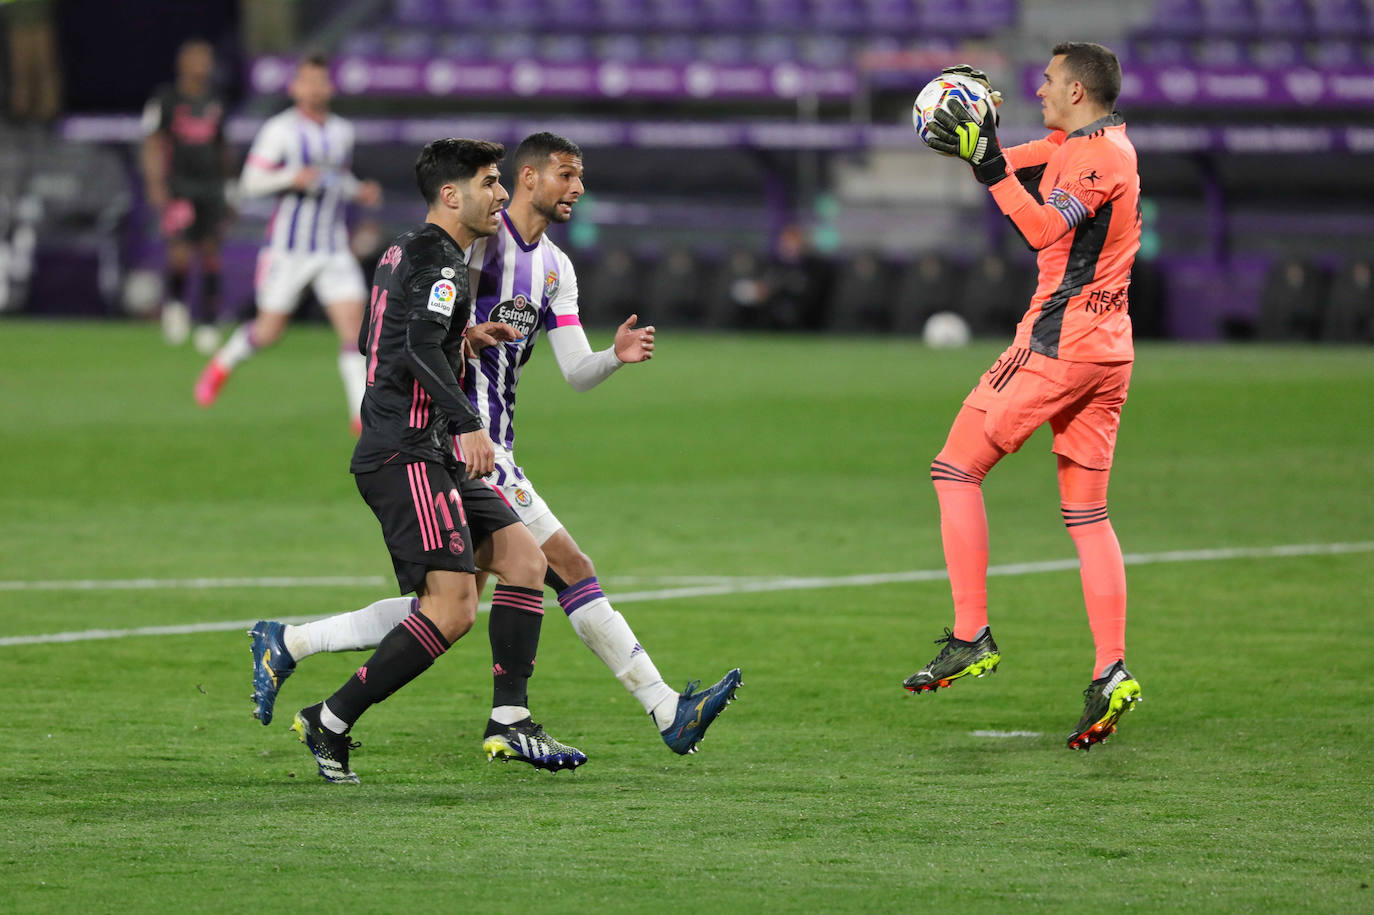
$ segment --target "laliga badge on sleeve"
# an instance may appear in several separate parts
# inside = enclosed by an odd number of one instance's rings
[[[427,309],[450,318],[453,312],[456,296],[456,287],[449,279],[441,279],[432,285],[427,304]]]

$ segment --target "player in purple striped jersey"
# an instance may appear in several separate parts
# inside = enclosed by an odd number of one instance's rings
[[[359,413],[365,382],[364,360],[356,347],[367,295],[363,273],[349,248],[345,215],[349,202],[375,207],[382,200],[380,187],[375,181],[361,181],[350,172],[354,132],[351,124],[328,110],[333,89],[326,58],[313,54],[300,62],[289,88],[295,106],[266,120],[250,148],[239,184],[240,193],[247,196],[276,196],[276,205],[267,232],[267,243],[259,253],[255,279],[257,315],[254,321],[238,328],[205,367],[195,386],[195,398],[202,407],[212,406],[232,371],[250,356],[280,339],[306,287],[311,286],[340,338],[339,366],[354,432],[361,430]]]
[[[514,193],[496,234],[477,239],[467,260],[474,297],[473,325],[467,339],[479,353],[469,357],[463,384],[470,401],[483,418],[495,446],[495,470],[485,479],[502,493],[541,546],[548,563],[547,585],[553,588],[576,633],[646,710],[665,743],[678,754],[692,753],[710,725],[733,698],[741,677],[736,668],[706,690],[697,691],[695,681],[680,695],[668,687],[642,644],[602,591],[592,563],[536,491],[513,456],[515,391],[522,366],[529,360],[539,333],[545,333],[564,377],[579,392],[596,386],[625,364],[648,361],[653,355],[654,327],[637,328],[633,314],[617,330],[612,347],[594,353],[579,322],[576,275],[567,256],[544,234],[549,224],[566,222],[583,191],[581,150],[569,140],[544,132],[527,137],[514,152]],[[286,626],[274,645],[255,648],[255,665],[266,688],[254,692],[260,710],[275,700],[275,685],[294,668],[294,660],[317,651],[362,647],[410,613],[406,598],[380,601],[358,611],[299,626]]]
[[[483,415],[496,448],[496,469],[486,479],[502,492],[541,545],[549,566],[548,581],[578,635],[643,706],[669,747],[680,753],[692,752],[715,716],[733,699],[741,674],[735,669],[706,691],[677,694],[665,681],[623,617],[602,592],[592,563],[533,487],[514,457],[516,391],[522,367],[528,362],[542,330],[565,379],[576,391],[586,391],[606,380],[624,364],[649,361],[653,356],[655,328],[636,328],[637,316],[633,314],[617,329],[612,347],[593,353],[579,319],[577,276],[568,257],[545,235],[549,224],[567,222],[583,190],[582,150],[569,140],[550,133],[537,133],[524,139],[514,154],[514,188],[499,232],[476,241],[468,260],[474,299],[472,343],[481,343],[496,326],[505,325],[517,332],[517,339],[482,347],[478,356],[469,359],[463,386],[475,408]]]

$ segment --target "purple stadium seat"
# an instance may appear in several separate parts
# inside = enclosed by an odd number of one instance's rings
[[[648,0],[597,0],[599,26],[605,31],[634,32],[641,32],[650,28],[655,23],[655,15]]]
[[[761,35],[753,41],[750,54],[752,62],[767,65],[797,61],[800,55],[797,40],[792,36],[770,32]]]
[[[1271,38],[1257,42],[1250,47],[1249,58],[1253,64],[1263,69],[1282,70],[1305,63],[1300,42],[1278,38]]]
[[[708,28],[707,19],[702,0],[648,0],[650,15],[649,26],[658,31],[685,31],[694,32],[703,31]]]
[[[626,63],[640,62],[646,59],[647,53],[643,40],[635,35],[625,33],[601,35],[594,42],[596,59]]]
[[[1203,10],[1200,0],[1156,0],[1151,12],[1149,23],[1143,31],[1151,36],[1167,36],[1180,37],[1197,35],[1203,19]]]
[[[699,59],[699,55],[696,42],[692,36],[679,33],[655,36],[649,40],[649,58],[662,63],[689,63]]]
[[[1247,37],[1255,34],[1257,27],[1256,11],[1251,0],[1208,0],[1204,7],[1201,32],[1206,35],[1228,37]]]
[[[503,61],[517,61],[535,59],[538,54],[538,40],[533,34],[524,32],[509,32],[489,36],[487,40],[488,55],[491,59]]]
[[[810,9],[807,0],[759,0],[757,8],[759,25],[763,30],[771,32],[794,32],[804,30],[810,18]]]
[[[1370,21],[1374,14],[1362,0],[1313,0],[1312,26],[1316,33],[1323,36],[1356,38],[1369,36],[1374,33],[1374,22]]]
[[[1227,68],[1242,66],[1248,62],[1246,50],[1242,42],[1230,38],[1213,37],[1200,40],[1192,47],[1192,58],[1195,63],[1204,67]]]
[[[417,28],[402,31],[390,36],[386,43],[386,52],[390,57],[406,60],[424,59],[433,55],[435,47],[433,33]]]
[[[1168,37],[1148,37],[1134,39],[1130,45],[1133,58],[1141,62],[1155,66],[1173,66],[1192,63],[1187,43],[1180,38]]]
[[[748,40],[742,35],[725,33],[705,36],[698,41],[698,52],[700,59],[710,63],[728,65],[741,64],[750,62],[750,50]]]
[[[482,62],[492,59],[486,34],[473,34],[469,32],[454,32],[440,35],[436,43],[436,53],[445,59],[462,62]]]
[[[921,31],[927,35],[956,36],[961,37],[968,34],[968,10],[966,0],[918,0],[918,20]]]
[[[395,0],[392,19],[399,24],[427,27],[432,27],[445,21],[443,0]]]
[[[1019,6],[1017,0],[969,0],[967,12],[971,27],[979,33],[988,34],[1015,24],[1018,16]]]
[[[812,0],[811,20],[815,28],[828,33],[855,34],[863,31],[867,23],[867,15],[858,0]]]
[[[545,0],[547,21],[558,31],[572,31],[588,33],[602,32],[601,10],[596,0]]]
[[[497,5],[496,0],[441,0],[442,6],[442,17],[448,24],[462,27],[471,28],[473,23],[489,20],[492,16]]]
[[[344,37],[339,46],[339,56],[375,57],[383,55],[386,51],[385,43],[381,35],[374,31],[353,33]]]
[[[527,29],[533,30],[543,28],[549,20],[545,19],[547,11],[542,0],[500,0],[495,6],[495,10],[490,20],[500,28]]]
[[[1306,0],[1257,0],[1257,29],[1261,36],[1281,37],[1301,39],[1307,36],[1311,25],[1308,5]]]
[[[800,44],[801,60],[808,65],[820,67],[841,67],[849,65],[853,62],[855,52],[848,40],[838,35],[817,34],[802,40]]]
[[[578,63],[593,59],[592,43],[588,37],[577,34],[565,33],[554,35],[545,35],[539,42],[539,60],[560,63]]]
[[[759,13],[755,0],[702,0],[702,4],[706,26],[713,30],[743,31],[756,29],[759,24]]]
[[[1306,62],[1312,66],[1327,69],[1352,69],[1364,66],[1365,62],[1360,41],[1337,38],[1327,38],[1311,43]]]
[[[866,0],[865,5],[867,31],[873,35],[905,35],[914,32],[919,26],[919,19],[911,0]]]

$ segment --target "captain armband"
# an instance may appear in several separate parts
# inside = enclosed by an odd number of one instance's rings
[[[1087,206],[1064,189],[1056,187],[1047,198],[1047,204],[1053,207],[1065,220],[1069,228],[1073,228],[1089,215]]]

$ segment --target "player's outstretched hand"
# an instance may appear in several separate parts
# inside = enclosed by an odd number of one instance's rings
[[[494,471],[494,446],[485,428],[480,428],[471,432],[458,434],[459,447],[468,472],[468,479],[482,478]]]
[[[306,165],[300,168],[293,177],[291,188],[298,191],[309,191],[314,189],[322,178],[322,172],[318,167]]]
[[[635,327],[638,318],[637,314],[632,314],[616,331],[614,346],[615,356],[623,363],[635,363],[647,361],[653,357],[655,328],[652,324],[639,329]]]
[[[995,118],[988,118],[981,124],[973,117],[958,99],[950,98],[943,107],[936,111],[929,125],[927,145],[938,152],[958,156],[970,164],[978,180],[986,185],[995,184],[1007,176],[1006,162],[996,136]]]
[[[466,330],[463,343],[464,355],[468,358],[474,358],[484,349],[501,343],[519,341],[524,336],[511,325],[501,322],[483,322],[474,325]]]
[[[381,185],[377,181],[367,180],[360,183],[357,193],[356,200],[359,205],[369,208],[378,208],[381,204],[383,196]]]
[[[958,75],[965,76],[982,84],[988,91],[988,98],[992,102],[995,124],[1000,127],[1000,116],[996,112],[1003,102],[1002,92],[993,88],[986,72],[967,64],[961,64],[943,68],[941,74]]]

